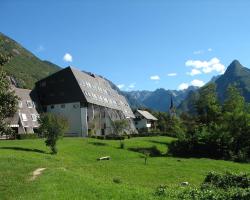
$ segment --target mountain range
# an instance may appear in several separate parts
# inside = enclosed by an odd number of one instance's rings
[[[61,67],[46,60],[41,60],[14,40],[1,33],[0,34],[0,54],[5,55],[10,55],[10,61],[3,66],[8,75],[15,79],[18,87],[33,89],[35,82],[61,69]],[[147,108],[158,111],[163,111],[165,112],[169,110],[171,99],[172,98],[175,106],[181,111],[192,111],[192,103],[197,97],[199,89],[196,87],[191,86],[185,90],[168,90],[161,88],[154,91],[120,91],[118,87],[109,80],[112,88],[113,88],[126,97],[131,107],[135,109],[138,108]],[[225,98],[227,87],[231,84],[236,85],[240,90],[246,101],[250,102],[250,69],[242,66],[238,60],[234,60],[228,67],[224,74],[212,78],[210,82],[216,83],[218,96],[221,103]]]
[[[218,98],[221,103],[225,100],[226,96],[226,92],[229,85],[235,85],[239,90],[244,97],[247,102],[250,102],[250,69],[246,68],[247,67],[242,66],[238,60],[234,60],[227,68],[227,69],[224,74],[214,78],[211,82],[215,83],[216,87],[216,91]],[[194,106],[193,108],[193,103],[198,96],[198,92],[199,90],[195,91],[193,91],[189,93],[187,97],[182,101],[178,107],[179,110],[187,112],[193,112]]]
[[[177,106],[186,98],[189,93],[189,92],[197,90],[197,87],[191,86],[190,87],[184,90],[168,90],[161,88],[154,91],[122,91],[122,93],[128,100],[132,108],[136,109],[137,108],[149,108],[153,110],[167,112],[169,109],[172,97],[175,106]]]

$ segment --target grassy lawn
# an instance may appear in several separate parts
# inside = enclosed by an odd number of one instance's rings
[[[225,161],[208,159],[196,159],[192,158],[188,159],[162,156],[158,157],[149,157],[147,165],[144,165],[144,159],[141,153],[129,150],[131,148],[142,148],[151,147],[155,144],[162,153],[166,153],[167,149],[167,144],[174,139],[167,137],[147,137],[143,138],[136,138],[125,140],[125,149],[119,149],[119,141],[112,141],[92,139],[76,138],[65,138],[58,142],[58,155],[49,155],[49,149],[45,147],[44,141],[40,139],[28,140],[0,141],[0,199],[21,199],[25,200],[34,199],[86,199],[90,200],[101,199],[155,199],[154,192],[156,187],[161,184],[165,184],[174,189],[180,188],[180,182],[187,181],[193,186],[198,186],[209,171],[226,172],[224,171],[243,172],[250,172],[250,164],[242,164]],[[34,170],[42,167],[47,169],[32,182],[30,179]],[[102,156],[111,156],[112,159],[108,161],[97,161],[96,159]],[[114,183],[113,178],[121,179],[121,183]]]

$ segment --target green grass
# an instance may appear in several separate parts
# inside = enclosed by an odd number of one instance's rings
[[[180,188],[180,182],[187,181],[193,186],[198,186],[209,171],[223,172],[227,171],[238,172],[250,172],[250,165],[218,160],[206,159],[189,159],[168,157],[164,156],[160,157],[153,157],[148,159],[148,164],[144,165],[143,154],[128,150],[130,148],[142,148],[156,146],[162,153],[166,153],[167,149],[167,144],[174,139],[167,137],[148,137],[144,138],[136,138],[125,140],[125,149],[119,149],[119,141],[112,141],[92,139],[74,138],[65,138],[58,142],[58,155],[53,155],[49,154],[49,150],[44,144],[44,140],[39,139],[29,140],[0,141],[0,199],[21,199],[25,200],[34,199],[120,199],[155,199],[154,192],[156,187],[161,184],[165,184],[174,190]],[[38,178],[33,181],[29,180],[34,170],[41,167],[47,168]],[[97,161],[96,159],[102,156],[111,156],[112,159],[108,161]],[[113,179],[119,179],[122,183],[114,183]]]

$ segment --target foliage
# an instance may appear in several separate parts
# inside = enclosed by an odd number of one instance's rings
[[[29,134],[19,134],[15,137],[18,139],[22,139],[20,140],[27,139],[34,139],[39,138],[37,134],[31,133]]]
[[[226,172],[228,173],[222,174],[213,172],[209,172],[202,183],[200,188],[190,188],[183,192],[179,194],[179,199],[190,199],[205,200],[246,200],[250,199],[250,177],[246,174],[241,174],[243,173],[238,174],[232,173]]]
[[[126,143],[122,142],[120,144],[120,149],[124,149],[125,148],[125,144]]]
[[[11,91],[10,83],[5,72],[4,73],[2,65],[8,62],[9,58],[8,56],[0,54],[0,135],[6,134],[9,135],[14,133],[10,127],[8,126],[7,119],[10,118],[16,113],[17,109],[18,97],[13,93],[15,92]]]
[[[167,186],[165,185],[160,185],[156,188],[155,195],[158,196],[166,196],[167,188]]]
[[[40,125],[39,130],[40,135],[41,135],[46,138],[45,142],[46,146],[48,146],[50,147],[53,154],[56,154],[57,152],[56,144],[58,139],[61,138],[68,129],[69,125],[68,126],[68,122],[64,117],[50,113],[46,113],[42,115],[41,116],[39,120]]]
[[[122,119],[124,120],[118,120],[112,121],[112,125],[115,131],[115,134],[119,135],[123,135],[125,131],[129,126],[129,124],[128,120]]]
[[[181,115],[181,119],[184,126],[185,133],[181,135],[178,135],[178,140],[173,142],[169,147],[169,151],[172,155],[181,156],[190,156],[201,157],[220,158],[243,162],[250,160],[250,114],[249,106],[245,101],[238,90],[235,86],[229,86],[227,92],[227,97],[222,106],[218,103],[215,91],[216,89],[214,84],[210,84],[201,89],[200,91],[199,97],[196,103],[196,114],[189,115],[185,113]]]
[[[118,184],[122,183],[122,182],[121,178],[117,177],[115,178],[113,178],[113,182]]]

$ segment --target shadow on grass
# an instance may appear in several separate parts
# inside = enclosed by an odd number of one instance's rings
[[[158,150],[156,146],[151,146],[153,147],[132,147],[127,149],[130,151],[141,153],[144,154],[149,154],[150,157],[165,157],[166,155],[167,154],[163,154],[160,150]]]
[[[107,146],[107,144],[106,143],[98,142],[90,142],[88,143],[96,146]]]
[[[153,140],[149,140],[149,142],[156,144],[167,145],[167,146],[172,142],[170,141],[166,142]]]
[[[34,149],[19,147],[0,147],[0,149],[5,149],[19,151],[33,152],[47,154],[47,152],[43,151],[44,150]]]

